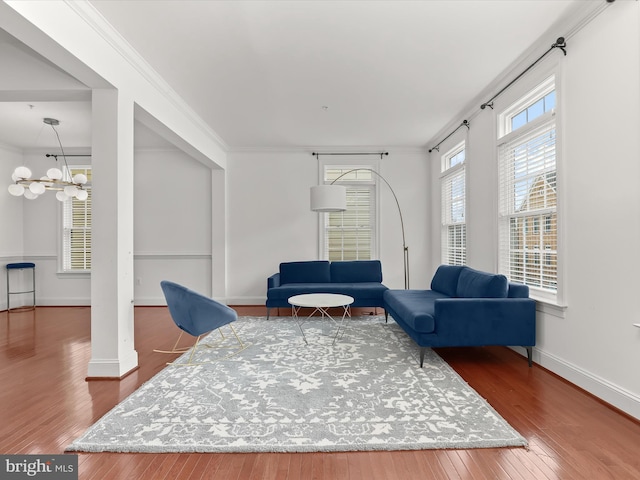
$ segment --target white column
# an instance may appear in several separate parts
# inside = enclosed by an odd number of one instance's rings
[[[134,226],[133,221],[133,160],[134,104],[132,99],[113,89],[94,89],[92,100],[92,257],[91,292],[91,358],[88,368],[88,377],[113,377],[120,378],[138,366],[138,355],[134,348],[134,331],[133,300],[134,296],[133,253]]]
[[[226,186],[226,171],[222,169],[214,169],[212,171],[212,264],[211,268],[212,282],[212,297],[222,302],[226,303],[227,292],[226,257],[226,231],[227,209]]]

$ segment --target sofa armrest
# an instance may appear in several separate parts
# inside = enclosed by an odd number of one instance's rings
[[[536,318],[535,301],[530,298],[449,298],[445,299],[436,299],[434,304],[435,332],[439,335],[456,337],[477,340],[477,345],[488,344],[521,345],[530,346],[535,345],[535,332]]]
[[[280,285],[280,273],[275,273],[275,274],[267,278],[267,288],[269,289],[277,287],[281,286]]]

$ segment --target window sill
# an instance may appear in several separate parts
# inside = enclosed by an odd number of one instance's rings
[[[568,306],[555,303],[547,299],[536,298],[535,296],[530,297],[536,301],[536,311],[541,313],[546,314],[560,318],[565,318],[565,313]]]
[[[91,277],[91,272],[89,271],[76,272],[62,271],[58,271],[57,273],[57,277],[61,279],[90,279]]]

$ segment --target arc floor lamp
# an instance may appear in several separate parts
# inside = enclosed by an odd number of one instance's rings
[[[409,251],[406,242],[403,218],[399,202],[397,197],[393,189],[387,180],[375,170],[367,168],[356,168],[343,173],[329,184],[323,185],[312,186],[310,193],[310,203],[312,211],[321,212],[337,212],[346,211],[346,186],[335,184],[339,179],[350,173],[358,171],[369,171],[381,179],[389,188],[393,196],[399,212],[402,237],[403,254],[404,264],[404,281],[405,289],[409,289]]]

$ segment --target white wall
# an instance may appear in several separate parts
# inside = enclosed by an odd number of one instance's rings
[[[14,197],[8,193],[6,189],[10,183],[11,176],[15,168],[22,164],[22,152],[7,146],[0,145],[0,178],[5,179],[4,184],[0,184],[0,226],[0,263],[4,268],[5,264],[22,261],[23,249],[23,202],[21,198]],[[0,310],[6,309],[6,272],[3,267],[0,271]],[[12,305],[19,306],[18,302],[22,300],[19,295],[11,299]],[[14,286],[22,284],[12,282],[12,290],[17,290]]]
[[[0,256],[10,258],[21,257],[23,249],[23,204],[21,199],[13,196],[8,193],[7,188],[11,181],[11,176],[16,167],[22,165],[22,152],[16,149],[6,146],[0,145],[0,177],[6,180],[0,193],[0,224],[2,227],[0,230]]]
[[[211,245],[212,193],[211,170],[187,155],[177,150],[142,150],[135,151],[134,244],[135,299],[137,305],[166,304],[159,285],[161,280],[172,280],[207,295],[211,295]]]
[[[540,355],[543,362],[564,376],[640,418],[640,377],[636,368],[640,363],[640,330],[631,324],[640,320],[637,304],[637,296],[640,283],[636,273],[640,267],[640,208],[640,15],[639,2],[617,2],[572,39],[570,52],[564,65],[562,90],[564,97],[563,137],[564,145],[562,188],[566,188],[565,239],[567,299],[568,306],[564,320],[544,313],[538,316],[542,332]]]
[[[640,5],[636,2],[616,2],[569,39],[566,58],[559,51],[549,56],[535,69],[496,100],[495,110],[485,109],[473,117],[467,145],[468,171],[467,221],[468,263],[474,267],[495,271],[498,248],[495,127],[496,113],[536,83],[543,80],[542,71],[558,64],[558,118],[561,128],[561,153],[558,174],[560,201],[559,209],[563,260],[566,309],[540,304],[537,317],[537,344],[534,357],[538,363],[640,419],[640,376],[637,371],[640,360],[640,330],[631,324],[640,321],[637,298],[640,287],[637,272],[640,267],[640,180]],[[433,217],[433,244],[437,242],[438,217]],[[431,154],[432,172],[439,166],[439,154]],[[437,177],[431,187],[437,188]]]
[[[289,152],[266,152],[230,152],[228,159],[229,189],[229,204],[228,301],[232,304],[265,304],[267,277],[278,271],[280,262],[318,259],[318,214],[309,210],[309,187],[318,184],[318,161],[309,151]],[[426,288],[430,279],[427,250],[429,224],[428,197],[429,175],[425,152],[419,151],[402,152],[391,149],[390,155],[380,161],[380,172],[394,188],[402,209],[410,255],[411,287]],[[380,183],[380,258],[382,262],[384,283],[391,288],[403,288],[404,279],[403,270],[402,241],[398,211],[392,196],[386,185]]]
[[[164,279],[172,280],[209,295],[211,294],[211,232],[212,202],[211,171],[201,163],[175,149],[136,150],[135,159],[134,242],[135,300],[136,305],[165,305],[159,282]],[[25,260],[36,263],[37,301],[39,305],[91,305],[90,276],[86,274],[71,275],[59,273],[60,226],[61,206],[50,191],[34,201],[10,196],[6,191],[0,194],[0,217],[3,225],[14,225],[0,230],[0,257],[3,263]],[[36,175],[40,175],[53,166],[51,158],[47,159],[42,151],[20,153],[3,147],[0,165],[0,177],[8,181],[16,166],[26,164]],[[90,164],[91,158],[69,158],[69,165]],[[6,275],[0,275],[0,291],[6,292]],[[4,293],[0,298],[1,309],[7,308]],[[10,299],[17,304],[20,297]],[[73,153],[85,153],[75,149]]]

